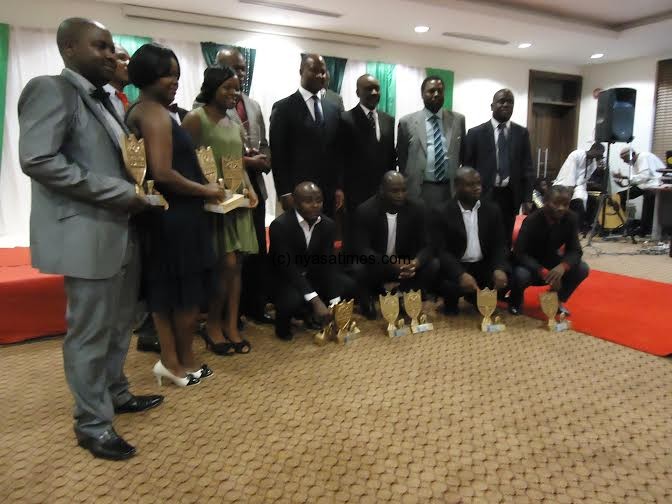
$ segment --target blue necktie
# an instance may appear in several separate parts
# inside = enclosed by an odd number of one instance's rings
[[[433,131],[433,141],[435,158],[434,163],[434,170],[436,181],[442,182],[446,180],[445,164],[446,160],[446,155],[443,144],[441,131],[439,123],[439,118],[435,115],[431,116]]]
[[[319,99],[317,95],[313,95],[312,98],[314,101],[314,112],[315,122],[319,125],[323,123],[323,117],[322,112],[319,106]]]
[[[509,141],[506,135],[506,123],[501,123],[497,126],[499,131],[497,146],[498,152],[498,171],[500,184],[510,176],[510,156]]]

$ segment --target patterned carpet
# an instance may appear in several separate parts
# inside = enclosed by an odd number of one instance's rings
[[[348,346],[314,347],[308,333],[299,334],[292,344],[276,340],[269,327],[248,326],[246,332],[255,346],[251,355],[222,358],[206,353],[201,342],[196,343],[200,359],[212,366],[216,375],[189,389],[161,388],[167,399],[161,407],[142,414],[119,416],[115,421],[116,430],[138,448],[138,456],[127,462],[102,462],[76,446],[70,417],[71,398],[64,381],[59,338],[0,348],[0,461],[0,503],[144,502],[215,503],[323,503],[338,502],[369,503],[640,503],[672,503],[672,362],[574,332],[553,335],[541,329],[541,322],[525,318],[504,317],[509,329],[504,334],[484,335],[477,331],[479,316],[467,308],[458,319],[434,318],[436,332],[391,340],[383,335],[383,324],[361,321],[362,337]],[[592,249],[585,256],[593,268],[672,282],[672,259],[665,256],[596,256]],[[156,356],[135,352],[133,341],[126,368],[135,393],[159,392],[150,372]],[[597,242],[600,252],[637,252],[641,246]]]

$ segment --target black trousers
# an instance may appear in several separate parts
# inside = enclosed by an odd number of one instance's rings
[[[633,199],[643,195],[643,200],[641,220],[641,234],[651,234],[653,219],[655,203],[655,193],[651,191],[645,191],[633,185],[630,189],[630,199]],[[626,209],[627,201],[626,199],[627,195],[627,190],[619,192],[621,198],[621,206],[624,211]]]
[[[343,300],[355,297],[356,287],[354,281],[347,275],[339,271],[325,272],[324,268],[308,269],[307,277],[311,284],[322,301],[327,305],[331,299],[339,297]],[[292,285],[288,283],[276,283],[274,291],[274,303],[276,310],[275,327],[278,334],[289,334],[291,318],[300,314],[308,312],[309,308],[302,293]]]
[[[460,297],[464,296],[470,303],[475,304],[476,298],[476,294],[463,291],[459,284],[459,277],[455,277],[442,275],[439,284],[439,293],[444,299],[445,305],[449,307],[457,305]],[[473,276],[477,283],[480,289],[491,288],[494,286],[493,277],[494,269],[489,265],[481,261],[472,263],[461,263],[466,272]]]
[[[380,294],[384,294],[384,284],[388,282],[399,282],[399,290],[403,292],[407,292],[411,290],[421,290],[425,292],[431,289],[433,283],[439,270],[438,259],[432,259],[424,264],[416,272],[414,278],[399,280],[395,269],[390,264],[375,264],[371,265],[357,264],[350,267],[348,272],[353,278],[357,285],[357,292],[358,300],[362,300]]]
[[[486,196],[497,204],[501,211],[502,217],[508,249],[511,249],[513,232],[516,216],[518,214],[519,208],[515,208],[513,197],[513,193],[510,187],[492,187]]]
[[[511,305],[518,307],[522,305],[524,290],[531,285],[541,286],[546,284],[537,271],[533,271],[522,265],[516,265],[513,269],[511,291],[509,300]],[[589,274],[589,267],[585,262],[581,261],[578,265],[574,266],[565,273],[562,278],[562,285],[558,293],[558,297],[561,302],[567,301],[579,285],[586,279]]]

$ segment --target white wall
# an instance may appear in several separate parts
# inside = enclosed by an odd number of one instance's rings
[[[485,121],[490,117],[489,104],[495,91],[504,87],[512,88],[518,105],[514,111],[513,121],[526,125],[527,118],[527,98],[529,69],[579,74],[581,68],[571,65],[556,65],[495,57],[389,42],[384,42],[380,48],[359,47],[294,38],[273,36],[164,22],[131,19],[124,16],[120,5],[101,3],[92,1],[62,0],[43,1],[37,0],[2,0],[1,22],[24,27],[55,28],[63,18],[74,15],[94,18],[106,25],[113,32],[189,41],[212,41],[276,51],[284,47],[295,54],[297,50],[318,52],[328,55],[363,60],[375,60],[421,67],[434,67],[450,69],[455,72],[454,96],[453,101],[455,110],[465,115],[468,128]],[[287,64],[296,67],[298,85],[298,62],[291,60]],[[286,95],[283,90],[278,99]]]

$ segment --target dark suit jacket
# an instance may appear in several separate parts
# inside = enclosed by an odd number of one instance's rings
[[[292,192],[297,184],[304,181],[312,181],[322,189],[325,200],[325,209],[329,209],[329,203],[333,198],[334,190],[342,188],[342,150],[340,146],[340,112],[330,103],[323,100],[322,105],[324,121],[321,125],[316,125],[301,95],[298,91],[293,94],[277,102],[273,106],[270,123],[270,143],[272,155],[272,168],[278,196]]]
[[[442,272],[453,278],[459,277],[465,270],[461,262],[467,246],[467,235],[462,214],[456,198],[444,203],[432,211],[430,235],[435,254],[439,259]],[[482,261],[493,271],[497,269],[504,271],[509,271],[509,265],[506,259],[507,253],[507,247],[501,214],[497,204],[482,200],[478,213],[479,240],[483,257]]]
[[[579,229],[577,217],[573,212],[568,212],[563,219],[556,223],[551,223],[543,211],[538,211],[530,215],[524,220],[514,247],[514,255],[517,262],[532,271],[539,272],[542,268],[550,269],[563,262],[570,266],[576,266],[581,261],[582,251],[578,236]],[[565,249],[562,256],[559,251],[563,245]]]
[[[379,195],[375,195],[357,207],[355,223],[355,246],[358,254],[374,256],[379,264],[381,258],[386,252],[387,245],[388,227],[387,219],[383,202]],[[396,256],[412,259],[417,258],[422,267],[431,257],[431,249],[427,237],[427,221],[424,207],[408,199],[406,205],[398,212],[395,248]]]
[[[358,206],[372,196],[376,194],[381,183],[383,174],[387,171],[395,169],[396,161],[396,153],[394,143],[394,117],[378,110],[378,118],[380,130],[380,140],[377,140],[375,132],[359,103],[355,108],[346,112],[342,115],[342,125],[344,160],[344,187],[347,209],[354,212]]]
[[[315,291],[308,278],[309,274],[329,275],[336,270],[335,264],[322,264],[322,262],[328,263],[330,257],[334,256],[335,222],[325,215],[321,215],[321,222],[316,225],[311,236],[310,246],[306,247],[305,235],[298,223],[295,209],[282,214],[270,224],[270,248],[269,252],[276,276],[275,281],[278,286],[289,284],[296,289],[303,295]],[[301,257],[309,259],[309,264],[302,263]]]
[[[514,207],[518,209],[523,202],[531,202],[534,179],[534,173],[532,164],[530,143],[528,130],[520,125],[510,122],[510,148],[511,168],[509,186],[512,190]],[[465,148],[464,165],[472,167],[480,173],[482,179],[483,193],[486,194],[491,190],[495,183],[497,168],[496,148],[492,123],[488,121],[469,130],[466,137]]]

